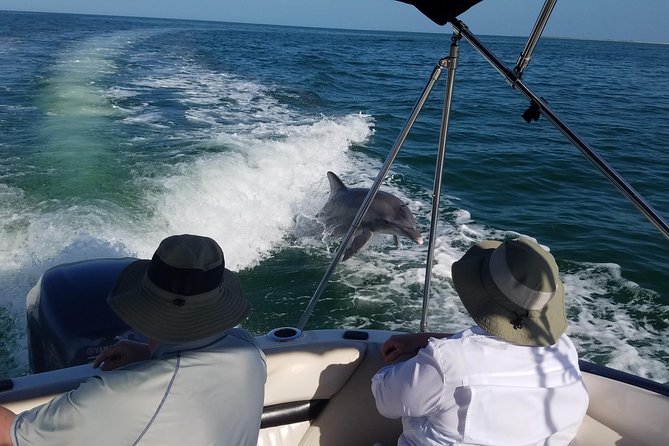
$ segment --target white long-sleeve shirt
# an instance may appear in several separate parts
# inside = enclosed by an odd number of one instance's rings
[[[570,339],[564,334],[555,345],[547,347],[530,347],[511,344],[487,333],[478,327],[473,327],[446,339],[431,338],[426,346],[414,357],[404,362],[385,367],[372,378],[372,389],[379,412],[389,418],[402,418],[403,432],[398,442],[398,446],[455,445],[523,446],[528,445],[567,445],[574,437],[587,409],[588,397],[581,378],[576,350]]]

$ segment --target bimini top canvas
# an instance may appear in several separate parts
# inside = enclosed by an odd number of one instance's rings
[[[444,25],[448,22],[469,9],[478,3],[483,0],[397,0],[402,2],[414,5],[418,9],[426,16],[439,25]]]

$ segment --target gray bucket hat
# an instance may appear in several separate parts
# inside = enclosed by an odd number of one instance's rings
[[[535,242],[527,238],[522,237],[503,241],[484,241],[470,248],[461,259],[452,265],[452,275],[455,288],[466,309],[477,324],[489,333],[515,344],[529,346],[546,346],[555,344],[567,327],[564,298],[564,287],[559,277],[558,267],[552,255]]]
[[[121,273],[107,300],[111,308],[124,322],[144,335],[166,343],[183,343],[208,338],[235,326],[245,319],[250,310],[249,302],[242,295],[239,281],[235,274],[226,268],[223,253],[219,245],[211,238],[187,234],[168,237],[162,241],[151,260],[137,260],[126,267]]]

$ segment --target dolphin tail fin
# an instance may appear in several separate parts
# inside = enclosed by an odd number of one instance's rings
[[[328,171],[327,176],[329,182],[330,188],[330,197],[333,197],[338,191],[348,189],[347,187],[335,173]]]
[[[345,252],[342,261],[346,260],[358,252],[370,239],[373,235],[373,232],[368,229],[364,229],[361,233],[354,238],[350,245]]]

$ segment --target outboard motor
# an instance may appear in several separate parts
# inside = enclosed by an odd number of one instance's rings
[[[29,360],[31,372],[38,373],[87,363],[94,359],[102,350],[117,342],[117,337],[131,330],[109,307],[106,300],[120,272],[136,258],[111,258],[84,261],[60,265],[47,270],[42,276],[35,287],[28,293],[26,305],[27,317]]]

